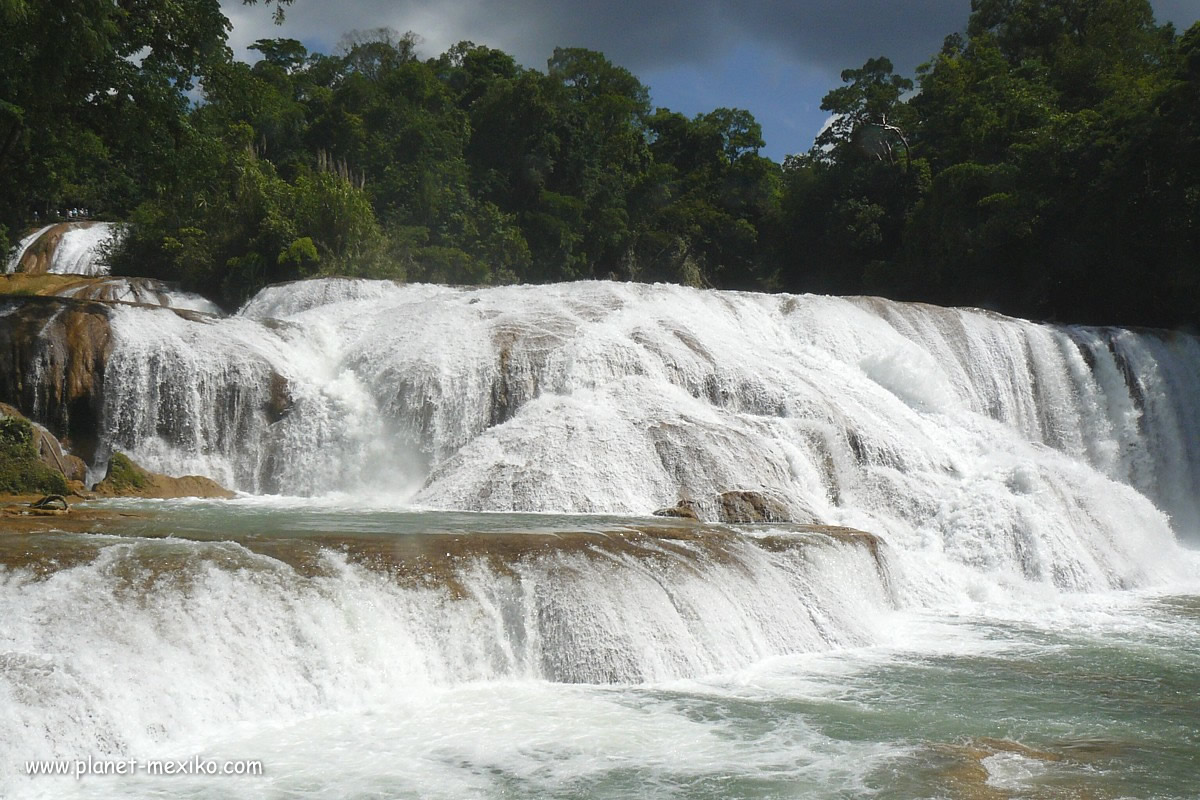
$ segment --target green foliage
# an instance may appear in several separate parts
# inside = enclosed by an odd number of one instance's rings
[[[266,283],[329,274],[476,284],[604,278],[673,281],[699,286],[879,294],[951,304],[983,305],[1025,316],[1097,322],[1172,325],[1197,321],[1200,287],[1200,28],[1178,37],[1170,26],[1156,26],[1148,0],[975,0],[964,35],[953,34],[913,78],[897,74],[884,56],[847,70],[821,103],[831,119],[810,150],[777,164],[761,155],[762,129],[745,109],[720,108],[691,117],[651,105],[649,90],[630,72],[592,49],[556,48],[543,72],[522,67],[500,50],[463,41],[428,61],[418,57],[416,35],[383,28],[346,34],[336,55],[313,53],[293,38],[261,39],[251,46],[262,57],[253,65],[234,62],[224,41],[228,26],[217,0],[55,3],[48,0],[0,0],[6,35],[0,43],[0,221],[10,239],[56,206],[85,205],[133,223],[110,259],[117,271],[175,280],[233,307]],[[183,92],[202,84],[203,100],[193,104]]]
[[[1200,283],[1194,257],[1200,249],[1197,181],[1200,107],[1196,100],[1197,72],[1184,66],[1200,34],[1194,30],[1178,40],[1170,26],[1156,26],[1147,0],[977,0],[964,37],[951,35],[933,59],[918,70],[919,92],[905,96],[912,84],[894,75],[886,59],[871,59],[860,69],[843,72],[844,85],[827,95],[823,107],[837,115],[809,154],[785,161],[781,238],[785,252],[804,252],[805,262],[783,260],[781,283],[784,287],[844,293],[868,292],[948,304],[980,305],[1022,316],[1108,324],[1178,325],[1198,321]]]
[[[840,75],[845,86],[830,91],[823,99],[820,109],[833,113],[831,121],[816,139],[815,151],[838,160],[848,157],[847,149],[857,149],[869,157],[896,163],[898,149],[902,148],[903,157],[909,159],[909,146],[904,130],[912,116],[907,105],[901,102],[902,96],[913,88],[913,81],[895,74],[890,60],[881,57],[869,59],[860,69],[846,69]]]
[[[29,421],[15,417],[0,417],[0,494],[65,494],[69,492],[65,476],[40,461],[34,442],[33,429]]]
[[[32,426],[29,422],[18,417],[2,416],[0,420],[0,457],[7,459],[36,458],[37,454],[34,446]]]

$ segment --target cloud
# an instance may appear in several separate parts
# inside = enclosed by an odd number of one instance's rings
[[[787,3],[774,0],[748,0],[737,4],[712,0],[566,0],[515,0],[503,3],[472,0],[345,0],[338,3],[298,0],[288,9],[286,24],[276,28],[263,6],[244,7],[239,0],[223,0],[223,5],[234,24],[232,42],[239,51],[258,37],[291,36],[331,50],[346,30],[382,27],[416,31],[424,40],[426,55],[433,55],[464,38],[504,49],[528,66],[542,67],[555,46],[581,46],[596,49],[635,72],[709,61],[748,41],[758,42],[799,65],[837,72],[875,55],[889,54],[898,65],[911,67],[936,50],[943,36],[965,23],[969,0],[825,0]]]
[[[581,46],[597,49],[635,72],[711,61],[746,41],[759,43],[799,66],[835,73],[878,55],[886,55],[905,73],[937,51],[944,36],[964,27],[970,8],[969,0],[793,0],[744,0],[738,3],[709,0],[481,0],[298,0],[288,8],[286,24],[276,28],[264,6],[246,7],[238,0],[221,0],[234,25],[232,42],[239,51],[258,37],[288,36],[313,43],[322,50],[331,50],[347,30],[390,27],[402,32],[412,30],[424,38],[426,55],[432,55],[465,38],[507,50],[528,66],[542,67],[555,46]],[[1155,0],[1159,18],[1172,20],[1183,30],[1200,16],[1198,0]]]
[[[239,50],[257,38],[289,35],[330,51],[347,30],[390,27],[402,32],[411,30],[423,37],[425,55],[434,55],[463,38],[497,47],[514,54],[524,65],[542,67],[555,46],[582,46],[603,51],[615,61],[636,72],[710,61],[749,41],[773,49],[778,56],[801,67],[837,73],[877,55],[886,55],[905,73],[935,53],[946,35],[965,27],[971,0],[793,0],[745,0],[735,3],[713,0],[488,0],[298,0],[288,8],[285,26],[275,27],[264,6],[246,7],[238,0],[222,0],[234,24],[233,43]],[[1182,29],[1200,16],[1198,0],[1156,0],[1159,17],[1172,19]]]

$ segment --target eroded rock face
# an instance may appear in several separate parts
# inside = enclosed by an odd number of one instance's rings
[[[53,258],[54,252],[63,237],[72,227],[72,223],[60,223],[50,227],[35,240],[25,250],[14,265],[13,272],[29,274],[44,274],[49,271]]]
[[[120,235],[120,228],[110,223],[89,220],[65,222],[49,225],[23,239],[15,256],[5,266],[6,271],[31,275],[43,275],[49,273],[88,275],[108,274],[108,266],[103,262],[105,243]]]
[[[63,439],[68,448],[89,462],[95,453],[102,411],[105,366],[111,352],[112,340],[108,308],[100,303],[46,297],[0,298],[0,400],[10,403]]]

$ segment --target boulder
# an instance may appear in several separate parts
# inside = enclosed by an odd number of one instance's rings
[[[4,423],[0,440],[0,490],[7,493],[42,492],[70,492],[72,483],[86,479],[87,467],[82,460],[65,452],[58,440],[42,426],[29,420],[14,407],[0,402],[0,422]]]
[[[780,523],[812,523],[817,519],[813,514],[794,514],[788,503],[781,497],[761,491],[745,490],[732,490],[704,498],[680,500],[676,505],[658,509],[652,512],[654,516],[698,520],[709,520],[729,524]]]
[[[91,490],[99,497],[137,497],[167,499],[190,497],[228,499],[236,495],[209,478],[202,476],[172,477],[146,470],[121,453],[114,453],[110,459],[105,478]]]
[[[20,414],[0,414],[0,494],[64,494],[69,491],[65,477],[61,472],[43,463],[35,443],[36,433],[31,423]]]
[[[794,521],[787,505],[779,498],[756,491],[737,490],[721,493],[717,498],[717,516],[719,521],[726,523],[782,523]]]
[[[676,505],[659,509],[653,512],[654,516],[695,520],[700,521],[700,516],[695,506],[691,501],[685,500],[681,500]]]

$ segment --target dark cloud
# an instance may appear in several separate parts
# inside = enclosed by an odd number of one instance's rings
[[[286,25],[276,29],[262,7],[245,7],[237,0],[223,0],[235,26],[233,43],[240,48],[257,38],[284,35],[333,47],[344,31],[385,26],[422,35],[429,55],[465,38],[505,49],[528,66],[542,67],[555,46],[582,46],[604,51],[611,59],[636,71],[710,61],[745,41],[756,42],[799,64],[829,69],[843,67],[886,52],[900,65],[913,66],[934,51],[944,36],[964,23],[970,0],[912,0],[902,5],[891,0],[826,0],[789,3],[755,0],[735,4],[713,0],[624,0],[609,2],[530,0],[500,3],[479,0],[344,0],[338,3],[299,0],[288,10]]]
[[[583,46],[603,51],[615,61],[637,72],[709,62],[739,45],[752,42],[797,65],[834,73],[877,55],[888,55],[901,70],[909,71],[936,51],[945,35],[965,27],[971,0],[794,0],[747,0],[737,3],[708,0],[512,0],[504,3],[488,0],[298,0],[288,9],[286,25],[276,29],[263,7],[244,7],[239,0],[222,0],[235,25],[233,43],[240,48],[257,38],[286,35],[333,49],[343,32],[387,26],[402,32],[411,30],[424,37],[426,54],[433,55],[462,38],[502,48],[528,66],[542,67],[555,46]],[[1158,15],[1184,29],[1200,16],[1200,0],[1156,0]]]

